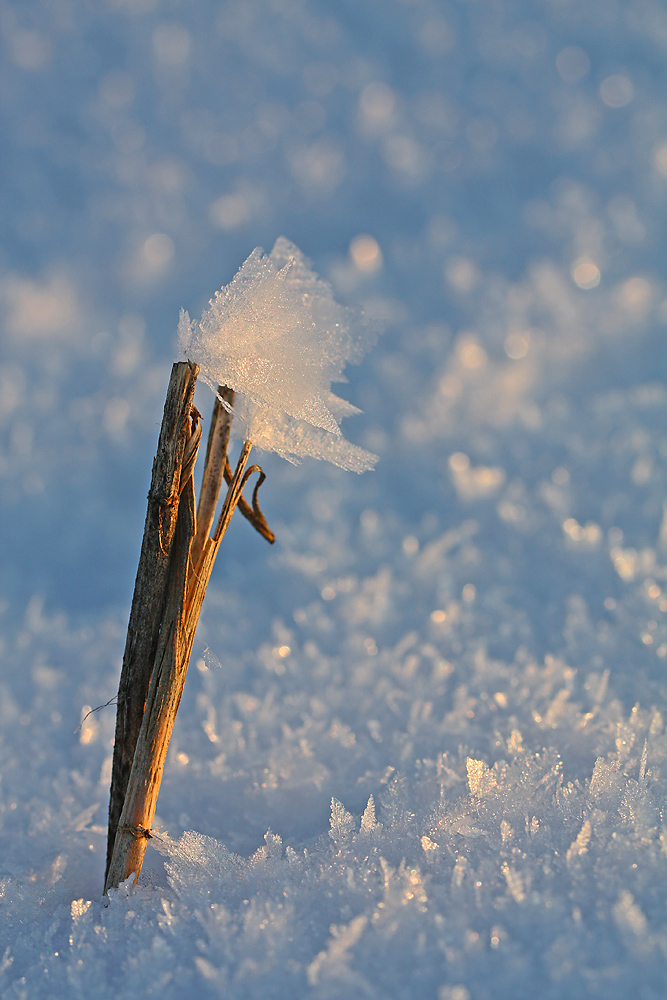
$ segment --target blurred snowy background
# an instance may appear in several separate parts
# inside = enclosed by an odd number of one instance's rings
[[[660,0],[254,0],[187,4],[171,0],[4,0],[0,3],[3,227],[0,255],[1,366],[0,989],[1,997],[433,998],[664,998],[667,979],[667,679],[667,282],[665,272],[667,185],[667,10]],[[115,695],[153,457],[181,305],[196,316],[256,245],[269,249],[280,233],[297,243],[346,304],[360,306],[387,331],[343,391],[366,415],[347,421],[346,436],[382,456],[376,472],[359,477],[313,461],[296,467],[266,455],[262,506],[279,540],[272,550],[240,518],[229,532],[212,580],[158,803],[159,828],[142,888],[101,902],[114,707],[81,717]],[[213,396],[202,386],[197,405],[208,416]]]

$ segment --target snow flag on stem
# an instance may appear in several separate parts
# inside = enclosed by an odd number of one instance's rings
[[[259,247],[253,251],[232,280],[216,294],[199,322],[194,322],[183,309],[179,321],[179,344],[186,357],[200,366],[201,377],[216,391],[218,385],[227,385],[237,393],[233,412],[243,426],[243,436],[260,449],[274,451],[295,463],[303,456],[325,459],[345,469],[362,472],[373,467],[378,457],[344,440],[338,424],[343,417],[360,411],[331,392],[332,381],[343,381],[343,370],[347,362],[358,362],[370,344],[372,332],[361,324],[352,324],[352,312],[335,302],[330,286],[316,275],[299,249],[281,236],[268,256]]]

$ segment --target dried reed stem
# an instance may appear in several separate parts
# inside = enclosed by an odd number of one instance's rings
[[[191,551],[191,562],[195,567],[200,560],[204,544],[209,535],[213,522],[225,469],[232,417],[216,396],[212,414],[197,512],[197,528]],[[232,407],[235,400],[235,392],[227,386],[218,386],[218,394]]]
[[[252,446],[250,442],[244,442],[232,482],[229,486],[213,538],[208,537],[205,541],[200,561],[191,574],[188,590],[185,615],[185,644],[191,649],[201,608],[215,560],[222,538],[228,527],[234,510],[238,504],[243,486],[243,475],[249,454]]]
[[[189,419],[199,366],[184,361],[173,366],[165,403],[162,424],[153,469],[142,545],[135,585],[119,687],[109,813],[109,831],[107,853],[107,874],[109,868],[119,819],[122,810],[140,728],[153,665],[155,661],[166,598],[169,566],[179,507],[179,487],[185,446],[189,436]]]
[[[171,735],[182,693],[200,611],[217,552],[248,477],[256,468],[244,472],[252,445],[246,441],[243,445],[235,472],[225,498],[214,536],[205,539],[198,563],[192,569],[191,546],[196,530],[194,487],[191,470],[182,491],[171,561],[164,616],[142,722],[105,886],[105,892],[117,886],[132,874],[138,879],[155,812],[157,798]]]
[[[163,624],[151,677],[149,689],[122,812],[119,820],[112,857],[105,885],[105,891],[118,885],[132,874],[138,879],[155,812],[158,794],[171,735],[182,693],[189,659],[183,647],[184,606],[191,544],[195,529],[195,504],[193,480],[190,475],[181,495]]]

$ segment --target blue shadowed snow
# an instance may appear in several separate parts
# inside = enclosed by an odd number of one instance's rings
[[[417,0],[209,2],[37,0],[2,5],[0,327],[1,518],[0,623],[0,997],[16,998],[165,997],[477,1000],[516,997],[663,1000],[667,978],[667,679],[667,285],[664,271],[667,194],[667,11],[658,0]],[[273,550],[240,518],[232,522],[209,589],[167,765],[141,887],[101,900],[114,709],[85,714],[115,696],[155,446],[181,307],[197,317],[257,245],[269,251],[281,233],[301,248],[342,304],[362,309],[385,333],[340,392],[365,414],[346,420],[345,437],[381,457],[376,470],[360,477],[312,460],[297,467],[267,453],[262,507],[278,539]],[[208,416],[214,397],[201,384],[196,405]]]

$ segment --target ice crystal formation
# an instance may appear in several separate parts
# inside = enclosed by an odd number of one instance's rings
[[[336,302],[329,286],[316,275],[299,249],[283,236],[278,238],[269,256],[256,247],[229,284],[218,291],[199,322],[193,322],[183,309],[179,320],[179,341],[183,354],[200,366],[201,376],[215,391],[218,385],[229,385],[240,397],[234,411],[241,421],[243,435],[261,449],[274,451],[293,461],[306,456],[328,460],[341,467],[359,472],[373,467],[377,457],[343,440],[339,426],[340,418],[360,411],[331,392],[331,383],[342,380],[346,363],[359,361],[369,343],[369,328],[353,320],[352,312]]]

